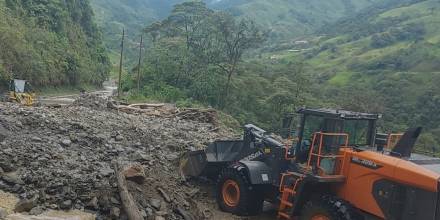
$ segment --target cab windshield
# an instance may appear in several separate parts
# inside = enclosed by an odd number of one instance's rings
[[[322,131],[328,133],[345,133],[349,134],[349,146],[365,146],[369,145],[369,131],[371,120],[347,120],[328,118],[321,117],[310,115],[306,115],[306,121],[304,127],[303,136],[305,140],[311,140],[314,133]],[[339,138],[339,143],[343,144],[344,141],[343,138]]]

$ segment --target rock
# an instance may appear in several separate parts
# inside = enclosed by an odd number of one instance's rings
[[[191,201],[186,192],[192,190],[192,186],[181,184],[176,172],[176,157],[192,146],[200,150],[207,143],[220,138],[228,138],[223,134],[212,132],[212,125],[188,120],[182,120],[172,115],[151,115],[140,113],[133,114],[107,108],[107,100],[95,95],[84,95],[73,105],[60,108],[23,107],[9,103],[0,103],[0,125],[6,129],[8,134],[0,144],[0,167],[4,172],[0,176],[0,189],[18,194],[20,198],[38,197],[34,205],[32,201],[27,208],[25,204],[17,205],[17,210],[31,212],[35,214],[47,209],[86,209],[95,211],[98,219],[111,219],[110,214],[115,215],[114,207],[121,209],[119,219],[127,219],[121,207],[118,188],[111,161],[120,160],[123,164],[142,163],[125,172],[129,191],[147,215],[149,220],[153,220],[157,216],[172,220],[183,219],[174,209],[180,207],[192,214],[196,215],[197,207],[191,202],[189,208],[185,201]],[[200,201],[205,208],[207,199]],[[157,191],[157,187],[162,187],[162,192]],[[151,197],[157,200],[150,203]],[[204,216],[197,215],[197,219]]]
[[[141,214],[144,219],[148,217],[148,216],[145,210],[141,210]]]
[[[12,187],[11,191],[18,194],[23,192],[23,187],[21,185],[17,184],[16,184]]]
[[[203,217],[206,219],[210,219],[212,216],[213,215],[211,210],[209,209],[204,209],[203,212]]]
[[[139,164],[135,164],[125,169],[123,172],[127,180],[130,180],[139,184],[142,184],[145,180],[145,172],[143,167]]]
[[[0,207],[0,220],[6,219],[6,217],[8,214],[6,210],[7,209],[3,209],[5,208]]]
[[[66,147],[69,147],[72,143],[73,142],[69,139],[65,139],[61,141],[61,144]]]
[[[140,162],[150,161],[154,159],[153,158],[151,155],[147,155],[143,153],[140,152],[136,152],[133,157],[134,160]]]
[[[153,214],[153,210],[151,208],[147,208],[145,209],[147,216],[152,216]]]
[[[60,204],[60,208],[63,209],[70,209],[72,206],[72,201],[70,200],[66,200],[64,201]]]
[[[0,168],[2,168],[4,172],[12,172],[16,170],[13,165],[14,164],[9,163],[11,162],[5,161],[0,161]]]
[[[190,197],[193,197],[198,194],[200,190],[197,188],[195,188],[190,191],[185,193]]]
[[[115,141],[123,141],[124,139],[125,138],[121,135],[117,135],[115,138]]]
[[[43,207],[39,206],[32,208],[29,213],[31,215],[39,215],[43,213],[44,211]]]
[[[119,219],[120,213],[120,209],[116,207],[112,207],[114,208],[111,208],[110,213],[111,218],[115,219]]]
[[[160,210],[161,206],[161,200],[157,199],[154,199],[154,198],[150,200],[150,205],[157,210]]]
[[[156,220],[167,220],[163,217],[161,216],[156,216],[155,219]]]
[[[94,209],[92,210],[96,210],[100,207],[98,205],[98,201],[97,197],[93,197],[87,204],[86,207],[89,208]]]
[[[28,212],[33,208],[35,207],[35,199],[22,199],[15,205],[14,212]]]
[[[114,170],[109,168],[110,167],[105,167],[101,169],[100,168],[100,172],[102,176],[106,177],[112,175],[114,172]]]
[[[110,207],[111,205],[108,197],[107,196],[103,196],[99,198],[98,201],[99,206],[101,210],[108,210],[112,207]]]
[[[110,200],[111,203],[117,205],[121,204],[120,203],[115,197],[111,197]]]
[[[171,198],[169,196],[162,188],[158,187],[157,189],[160,193],[167,203],[170,203],[171,202]]]
[[[195,218],[189,213],[181,208],[177,208],[175,211],[179,214],[185,219],[183,220],[194,220]]]
[[[33,136],[31,140],[35,142],[42,142],[42,139],[39,137],[34,136],[34,138]]]
[[[8,173],[3,173],[3,175],[1,177],[4,181],[12,185],[19,184],[19,185],[23,185],[24,183],[21,179],[16,172],[12,172]]]
[[[0,142],[3,142],[6,138],[7,137],[9,136],[9,132],[1,125],[0,126]]]

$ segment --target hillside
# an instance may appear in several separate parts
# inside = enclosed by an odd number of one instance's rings
[[[20,78],[29,80],[35,87],[62,86],[78,86],[86,84],[99,85],[107,78],[109,63],[101,39],[101,35],[93,20],[93,12],[87,1],[66,1],[52,0],[44,1],[0,0],[0,54],[0,89],[7,87],[7,81],[12,78]]]
[[[240,18],[248,18],[254,20],[261,26],[270,31],[270,42],[290,42],[293,38],[312,33],[315,29],[329,22],[333,22],[340,18],[350,15],[364,8],[375,4],[382,1],[376,0],[332,0],[323,2],[318,0],[308,1],[296,0],[292,1],[278,0],[271,1],[261,0],[204,0],[209,7],[218,10],[224,10]],[[128,42],[127,57],[131,60],[135,60],[137,52],[135,44],[139,42],[139,34],[142,29],[153,22],[164,18],[168,15],[174,5],[186,1],[184,0],[134,0],[130,1],[114,0],[92,0],[91,2],[95,12],[99,26],[102,28],[107,48],[111,49],[113,59],[116,63],[117,60],[122,28],[125,27],[128,33]]]
[[[321,36],[310,40],[317,45],[299,54],[288,52],[279,55],[281,59],[292,60],[300,60],[308,66],[308,71],[313,74],[321,85],[320,90],[321,95],[331,103],[335,103],[345,107],[359,110],[368,109],[385,113],[385,123],[383,127],[394,132],[403,130],[408,126],[418,126],[423,125],[425,129],[424,141],[426,146],[437,145],[440,141],[439,96],[438,84],[440,80],[440,23],[440,2],[433,0],[426,1],[408,1],[382,8],[370,8],[355,16],[340,21],[320,31]]]
[[[270,38],[274,41],[287,41],[293,38],[310,34],[319,27],[355,13],[360,10],[378,3],[383,2],[376,0],[332,0],[328,1],[312,0],[310,1],[296,0],[287,1],[283,0],[274,0],[270,1],[262,0],[244,0],[240,1],[224,0],[215,0],[210,2],[212,8],[224,9],[236,16],[249,18],[253,20],[270,31]]]
[[[127,32],[127,56],[130,58],[134,57],[137,53],[136,45],[135,44],[139,42],[140,32],[149,24],[168,15],[173,5],[182,1],[183,0],[169,0],[165,1],[161,0],[132,0],[128,1],[120,0],[90,0],[95,13],[96,21],[101,28],[106,47],[109,49],[110,55],[113,61],[118,60],[120,46],[120,42],[123,28],[125,28]]]
[[[188,43],[180,23],[165,22],[157,31],[159,38],[155,45],[151,45],[144,58],[140,87],[138,91],[136,74],[126,74],[124,88],[129,99],[150,99],[177,103],[184,106],[203,105],[218,108],[232,115],[241,123],[255,123],[269,130],[277,130],[283,113],[304,105],[315,107],[336,107],[359,111],[385,113],[381,127],[384,132],[400,132],[411,126],[424,125],[425,131],[420,146],[437,146],[440,141],[438,89],[436,85],[440,82],[439,65],[439,2],[432,0],[390,0],[378,2],[374,1],[340,1],[325,2],[263,1],[244,1],[213,0],[207,2],[208,7],[231,12],[233,18],[226,18],[231,25],[245,17],[255,21],[261,31],[272,29],[269,39],[250,48],[246,56],[239,60],[230,81],[222,68],[231,64],[224,63],[221,42],[217,41],[216,22],[198,30],[193,39],[201,40],[196,44]],[[287,37],[273,27],[272,22],[279,24],[279,29],[292,36],[299,36],[308,43],[301,45],[275,43],[278,37],[288,41],[295,39]],[[296,10],[303,14],[300,18],[306,18],[308,14],[315,20],[304,23],[304,31],[297,31],[300,26],[291,14]],[[200,6],[187,8],[188,13],[196,13],[214,14],[214,21],[217,12],[204,9]],[[288,50],[260,54],[254,57],[252,49],[268,48],[272,50],[284,48]],[[202,36],[208,36],[211,42],[216,42],[220,47],[211,44],[205,45]],[[225,92],[229,87],[227,105],[222,104]],[[159,10],[150,18],[161,17],[164,10]],[[290,16],[277,18],[282,13]],[[200,20],[209,24],[212,20]],[[288,29],[285,25],[295,26]]]

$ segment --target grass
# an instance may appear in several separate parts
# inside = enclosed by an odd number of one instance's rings
[[[381,19],[386,19],[390,17],[398,17],[402,15],[408,15],[414,18],[425,16],[430,13],[430,8],[437,8],[437,10],[440,6],[440,2],[436,0],[429,0],[427,1],[415,4],[394,9],[381,14],[378,18]]]
[[[432,77],[433,71],[438,71],[439,66],[437,63],[440,58],[440,14],[440,2],[429,1],[419,3],[406,7],[394,9],[369,19],[372,23],[395,16],[399,16],[403,14],[409,14],[408,18],[400,23],[386,29],[403,27],[406,25],[416,25],[423,24],[426,30],[426,33],[421,40],[400,41],[382,48],[375,48],[371,47],[371,36],[365,36],[357,40],[351,41],[350,33],[345,34],[343,33],[337,36],[323,40],[309,40],[315,44],[315,50],[327,44],[334,45],[332,49],[324,50],[316,54],[311,58],[301,58],[308,52],[302,53],[289,54],[285,51],[275,52],[270,55],[274,54],[285,62],[302,59],[308,67],[308,71],[319,78],[328,79],[326,83],[329,86],[343,87],[353,83],[366,86],[375,84],[384,80],[398,81],[400,85],[406,85],[406,80],[416,82],[406,89],[409,91],[416,91],[405,95],[409,102],[415,103],[424,90],[423,85],[427,85]],[[383,60],[387,63],[393,63],[393,59],[400,60],[409,67],[402,70],[392,69],[393,67],[378,70],[369,68]],[[429,8],[436,6],[437,10],[434,13],[428,12]]]
[[[352,78],[353,74],[353,72],[340,72],[329,80],[328,83],[335,86],[343,86],[349,84]]]

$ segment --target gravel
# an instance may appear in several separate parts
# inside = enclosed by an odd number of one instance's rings
[[[184,219],[183,212],[187,212],[198,219],[203,219],[199,205],[187,193],[196,187],[181,181],[178,170],[178,161],[183,152],[192,149],[200,149],[210,142],[230,134],[220,131],[212,124],[183,119],[179,117],[162,117],[121,113],[107,108],[107,100],[88,95],[82,97],[69,106],[58,108],[34,107],[24,107],[10,103],[0,103],[0,189],[18,195],[24,205],[20,211],[29,211],[37,213],[50,209],[66,210],[71,209],[85,210],[97,213],[97,219],[126,219],[122,208],[112,164],[115,160],[125,164],[137,163],[144,168],[145,180],[136,182],[128,181],[129,187],[145,219]]]

